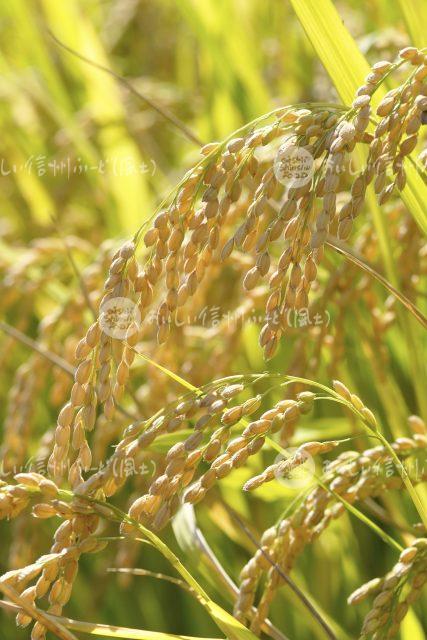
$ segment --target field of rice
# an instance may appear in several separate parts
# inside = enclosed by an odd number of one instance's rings
[[[427,4],[415,0],[129,0],[11,0],[0,7],[0,640],[118,638],[140,640],[387,640],[425,640],[427,628]]]

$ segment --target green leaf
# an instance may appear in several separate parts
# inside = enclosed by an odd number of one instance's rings
[[[118,638],[132,640],[219,640],[217,639],[170,634],[126,627],[81,621],[59,616],[52,615],[34,607],[35,611],[42,615],[44,620],[50,621],[58,630],[63,629],[71,629],[78,632],[98,636],[113,638]],[[8,602],[0,601],[0,604],[7,610],[17,611],[21,608]],[[70,634],[65,637],[72,639],[78,640],[74,635]]]
[[[364,79],[370,71],[369,65],[357,46],[354,40],[342,21],[336,9],[330,0],[290,0],[297,16],[316,52],[334,84],[336,89],[344,104],[351,104],[358,88],[364,83]],[[427,199],[427,187],[411,162],[407,162],[405,166],[407,174],[407,185],[402,194],[402,198],[414,218],[422,230],[427,234],[427,215],[425,211],[425,203]],[[381,86],[376,92],[373,98],[374,104],[378,102],[386,92]]]
[[[427,4],[418,0],[399,0],[400,9],[403,16],[413,45],[423,49],[427,44],[426,26],[427,22]]]
[[[370,67],[343,23],[341,18],[330,0],[291,0],[295,12],[311,43],[335,86],[338,93],[344,104],[352,104],[357,88],[363,84],[364,78],[370,71]]]
[[[402,640],[424,640],[425,637],[422,626],[415,613],[413,609],[409,609],[409,610],[402,622],[400,631]]]
[[[131,640],[219,640],[217,639],[178,635],[124,627],[118,626],[84,622],[67,619],[58,618],[64,626],[78,631],[92,635],[113,638],[121,638]]]

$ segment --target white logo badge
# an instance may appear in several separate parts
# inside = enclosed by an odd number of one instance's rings
[[[302,489],[311,485],[316,472],[315,462],[313,456],[303,451],[299,451],[297,447],[291,447],[284,450],[284,453],[277,456],[275,460],[275,464],[281,463],[276,472],[275,477],[282,485],[292,489]]]
[[[113,338],[122,340],[134,334],[140,328],[141,316],[138,306],[131,300],[125,297],[114,297],[103,302],[100,308],[99,323],[104,333]]]
[[[280,183],[285,185],[289,188],[295,188],[303,186],[310,182],[312,178],[314,169],[314,163],[313,156],[305,148],[297,146],[286,141],[279,149],[276,156],[274,164],[274,171],[276,178]]]

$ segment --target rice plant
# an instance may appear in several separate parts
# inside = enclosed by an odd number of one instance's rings
[[[0,498],[1,638],[72,639],[91,636],[146,639],[227,637],[233,640],[314,638],[422,640],[427,628],[427,449],[426,342],[427,224],[426,201],[427,47],[416,16],[426,12],[411,0],[394,4],[377,0],[365,10],[348,1],[337,8],[328,0],[224,2],[137,3],[120,0],[103,3],[26,3],[16,0],[2,10],[4,35],[1,83],[3,218],[0,228],[2,405]],[[144,56],[145,74],[138,77],[137,55]],[[390,26],[377,16],[386,6],[390,11]]]

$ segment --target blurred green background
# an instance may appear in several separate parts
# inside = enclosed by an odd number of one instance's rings
[[[107,235],[132,233],[151,211],[154,203],[170,190],[197,152],[181,133],[107,75],[82,62],[59,47],[49,35],[49,29],[68,46],[125,76],[138,90],[179,117],[205,142],[222,138],[246,122],[275,107],[297,101],[331,98],[334,93],[287,0],[191,0],[146,2],[142,0],[95,1],[15,0],[2,4],[0,16],[1,193],[2,231],[10,230],[27,239],[50,232],[50,215],[57,215],[64,230],[87,234],[90,239]],[[348,2],[336,5],[345,23],[371,61],[394,52],[408,41],[399,3],[376,0],[368,3]]]

